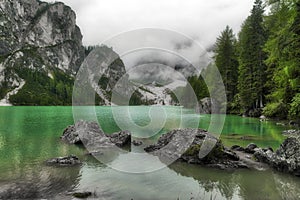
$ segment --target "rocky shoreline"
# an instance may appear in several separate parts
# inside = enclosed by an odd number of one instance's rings
[[[161,136],[155,144],[149,145],[143,148],[145,152],[157,156],[163,163],[165,160],[177,158],[176,160],[193,164],[227,170],[231,170],[243,168],[261,170],[271,168],[281,172],[289,173],[298,176],[300,175],[300,136],[297,134],[290,134],[284,142],[280,146],[278,150],[274,151],[271,147],[263,148],[259,147],[255,144],[251,143],[245,147],[235,145],[229,148],[224,146],[220,140],[207,131],[200,129],[191,129],[187,128],[173,130]],[[64,131],[61,140],[69,144],[84,144],[95,145],[97,149],[110,148],[116,146],[122,148],[127,145],[139,146],[143,142],[131,141],[131,133],[128,131],[122,131],[111,134],[106,134],[101,130],[96,122],[79,121],[73,125],[67,127]],[[94,152],[90,152],[90,154],[99,153],[97,150]]]

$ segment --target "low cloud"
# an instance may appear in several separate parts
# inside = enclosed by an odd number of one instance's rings
[[[104,43],[112,47],[116,52],[122,56],[127,68],[135,65],[144,60],[145,56],[149,60],[162,60],[158,57],[163,57],[158,52],[146,53],[141,52],[129,55],[128,51],[140,48],[151,47],[159,48],[170,51],[185,57],[187,61],[199,66],[204,65],[208,62],[209,55],[204,55],[206,49],[210,49],[215,42],[217,37],[227,24],[232,27],[235,33],[239,31],[242,23],[249,14],[254,0],[249,1],[243,0],[190,0],[186,1],[180,0],[164,0],[162,1],[146,0],[71,0],[60,0],[71,7],[77,13],[77,22],[84,36],[83,41],[85,45],[94,45]],[[151,36],[151,31],[146,34],[141,34],[142,31],[132,32],[126,35],[129,31],[144,28],[152,28],[172,30],[186,36],[182,37],[175,34],[170,34],[166,36],[164,34]],[[111,40],[111,38],[125,32],[124,36],[118,36]],[[174,58],[173,65],[181,59]],[[198,50],[200,45],[203,50]],[[164,54],[163,60],[167,60]]]
[[[202,45],[206,46],[215,42],[215,39],[224,28],[227,25],[231,26],[235,32],[239,31],[242,21],[248,16],[254,0],[213,0],[209,1],[205,0],[190,0],[186,1],[180,0],[165,0],[161,1],[145,0],[73,0],[60,0],[71,7],[76,11],[77,17],[77,21],[84,35],[84,45],[93,45],[101,42],[115,35],[125,31],[141,28],[150,27],[168,29],[183,33],[194,39],[201,38]],[[49,2],[53,2],[53,0],[46,0]]]

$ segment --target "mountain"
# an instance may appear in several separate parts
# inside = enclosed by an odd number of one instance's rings
[[[76,23],[76,16],[73,10],[62,3],[47,3],[36,0],[2,0],[0,3],[0,97],[2,104],[27,105],[63,105],[71,103],[72,86],[74,81],[74,77],[84,58],[84,49],[82,45],[82,35],[80,30]]]
[[[74,83],[80,67],[88,64],[95,67],[90,68],[91,72],[85,74],[84,81],[78,86],[90,85],[96,94],[92,102],[79,102],[89,104],[94,102],[100,105],[111,105],[111,100],[113,93],[117,93],[121,98],[114,103],[123,105],[125,96],[131,94],[129,105],[152,104],[172,105],[177,103],[171,91],[186,84],[181,77],[175,77],[173,72],[156,64],[151,64],[153,60],[144,60],[142,64],[146,66],[141,70],[137,70],[135,74],[138,78],[129,76],[133,73],[127,74],[124,63],[113,49],[104,45],[91,47],[83,47],[81,30],[76,24],[76,14],[71,8],[60,2],[48,3],[37,0],[0,0],[0,105],[71,105]],[[184,62],[170,67],[187,76],[193,73],[193,69]],[[166,74],[171,79],[166,78]]]
[[[102,45],[95,48],[88,49],[83,47],[82,42],[82,35],[80,29],[76,24],[76,16],[74,11],[69,7],[60,2],[52,3],[48,3],[37,0],[1,0],[0,5],[0,105],[71,105],[74,81],[78,71],[85,58],[88,60],[89,53],[101,57],[104,62],[99,64],[98,69],[98,73],[91,73],[86,77],[96,94],[96,104],[105,105],[110,105],[113,89],[118,81],[126,72],[124,64],[117,54],[109,47]],[[133,92],[130,104],[147,104],[147,99],[139,92],[139,88],[130,84],[123,92]]]

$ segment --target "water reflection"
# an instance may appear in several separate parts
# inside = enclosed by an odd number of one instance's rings
[[[298,199],[300,195],[300,179],[291,175],[279,173],[269,170],[265,171],[247,170],[247,169],[232,171],[226,171],[210,169],[194,165],[189,165],[185,163],[175,163],[168,167],[182,176],[191,177],[199,182],[199,187],[203,188],[205,196],[200,195],[198,199],[209,199],[210,196],[214,197],[215,196],[227,199],[267,199],[273,200],[280,199]]]
[[[9,181],[0,181],[0,199],[25,199],[48,198],[54,198],[61,193],[65,194],[66,191],[70,191],[79,183],[80,167],[75,167],[63,168],[42,166],[31,169],[22,169],[24,170],[22,174],[18,179]]]

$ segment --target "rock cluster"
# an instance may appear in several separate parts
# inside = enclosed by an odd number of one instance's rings
[[[182,161],[189,163],[196,164],[223,169],[244,168],[248,168],[239,158],[236,153],[224,147],[220,140],[215,137],[209,133],[203,130],[199,129],[177,129],[179,130],[174,130],[161,136],[156,144],[148,146],[143,150],[157,156],[163,161],[169,158],[169,159],[178,157]]]
[[[281,144],[279,148],[276,152],[272,152],[271,150],[263,151],[265,150],[260,149],[254,153],[254,156],[258,161],[266,163],[272,167],[273,168],[281,172],[289,173],[293,174],[297,176],[300,176],[300,137],[298,136],[292,136],[290,137],[289,137]]]
[[[83,144],[91,147],[93,146],[102,148],[111,147],[115,145],[119,147],[124,147],[124,146],[129,144],[131,140],[131,133],[128,131],[122,131],[111,134],[105,134],[100,128],[97,122],[92,122],[82,121],[82,120],[77,122],[73,125],[68,126],[63,132],[63,134],[60,138],[65,142],[71,144]]]
[[[262,169],[271,167],[279,171],[289,173],[300,176],[300,136],[291,136],[284,141],[275,153],[271,147],[265,148],[261,148],[252,142],[245,147],[234,145],[229,149],[224,146],[220,140],[211,134],[204,130],[187,128],[173,130],[161,136],[155,144],[144,147],[145,151],[157,157],[163,162],[170,160],[179,160],[184,162],[223,169],[247,168]],[[122,131],[108,135],[101,130],[96,122],[80,121],[66,128],[60,139],[70,144],[84,144],[88,146],[96,147],[95,152],[100,148],[115,147],[115,146],[122,147],[131,143],[131,135],[129,131]],[[47,163],[55,163],[61,165],[75,165],[78,159],[72,157],[67,157],[57,158],[48,160]],[[140,141],[133,141],[132,144],[138,146],[142,144]]]

